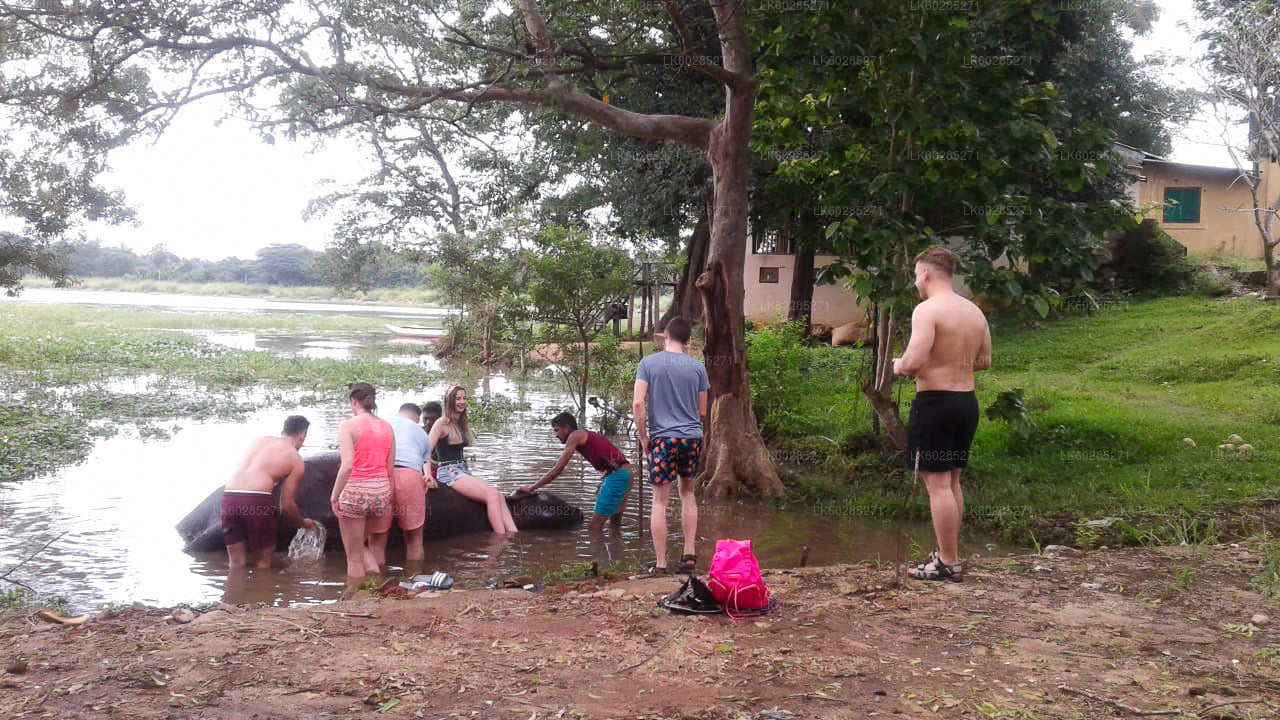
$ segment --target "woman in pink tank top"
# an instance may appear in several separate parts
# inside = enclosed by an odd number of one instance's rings
[[[349,401],[353,417],[338,426],[341,462],[331,496],[333,511],[338,520],[347,562],[348,586],[352,587],[369,574],[378,575],[385,560],[385,550],[392,509],[392,493],[389,479],[394,462],[394,437],[390,424],[374,415],[376,394],[374,388],[367,383],[354,383],[350,387]]]

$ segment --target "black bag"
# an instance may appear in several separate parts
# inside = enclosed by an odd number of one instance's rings
[[[719,614],[724,613],[724,607],[716,601],[710,588],[695,576],[690,575],[676,592],[660,599],[656,605],[678,614]]]

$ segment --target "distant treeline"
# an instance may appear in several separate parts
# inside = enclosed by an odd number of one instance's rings
[[[61,243],[60,249],[67,254],[72,276],[135,279],[201,283],[221,282],[289,286],[333,286],[351,274],[342,265],[346,260],[333,251],[318,252],[298,244],[273,244],[258,250],[253,260],[234,257],[212,260],[179,257],[161,244],[142,255],[126,247],[107,247],[95,239]],[[365,264],[361,272],[365,287],[409,287],[423,284],[420,268],[389,249],[381,248],[374,261]]]

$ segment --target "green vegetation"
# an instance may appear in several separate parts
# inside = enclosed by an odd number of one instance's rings
[[[332,287],[314,285],[292,286],[229,282],[206,282],[94,277],[79,277],[72,284],[79,289],[113,291],[243,297],[266,297],[278,299],[317,301],[352,302],[417,305],[432,304],[436,299],[435,293],[423,287],[373,288],[361,291],[340,291]],[[22,281],[25,288],[53,287],[53,281],[37,276],[29,276]]]
[[[106,437],[133,426],[143,438],[168,438],[177,420],[242,417],[264,405],[319,402],[342,397],[348,382],[364,379],[381,388],[419,389],[434,379],[418,367],[378,362],[380,343],[351,360],[311,359],[213,346],[188,330],[298,330],[345,332],[376,330],[379,321],[363,318],[309,316],[184,314],[17,304],[0,305],[0,384],[6,400],[0,402],[0,463],[6,479],[26,479],[83,458],[96,437]]]
[[[1189,542],[1247,531],[1248,514],[1220,513],[1227,508],[1258,505],[1277,494],[1273,468],[1280,451],[1280,307],[1259,300],[1183,297],[1152,300],[1103,302],[1103,312],[1029,327],[1011,320],[994,325],[994,368],[977,376],[980,406],[990,407],[1000,393],[1021,387],[1033,426],[1029,440],[1016,443],[1015,428],[1006,422],[982,422],[975,439],[966,488],[967,522],[1003,531],[1014,541],[1085,541],[1089,544]],[[753,353],[751,360],[755,398],[777,458],[791,469],[793,494],[803,501],[844,501],[892,515],[908,504],[918,518],[928,513],[923,489],[912,489],[896,458],[869,434],[868,409],[841,404],[858,396],[856,375],[822,373],[810,380],[802,372],[788,383],[789,372],[828,362],[832,352],[842,352],[847,367],[861,367],[865,351],[799,347],[797,339],[780,344],[785,353]],[[1218,447],[1232,433],[1241,435],[1253,452]],[[1114,517],[1122,521],[1103,528],[1076,527],[1079,520]],[[754,335],[752,349],[777,341],[780,331],[770,330]],[[779,406],[808,422],[774,423]],[[784,362],[794,368],[770,382],[770,362]],[[913,394],[910,384],[900,383],[904,407]],[[837,439],[840,447],[817,440],[817,435]],[[1192,438],[1196,447],[1183,447],[1182,438]]]

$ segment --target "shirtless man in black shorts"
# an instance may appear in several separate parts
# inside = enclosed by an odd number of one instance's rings
[[[992,345],[987,321],[980,308],[953,291],[954,256],[946,248],[934,247],[916,257],[915,285],[924,300],[913,311],[910,340],[902,357],[893,359],[895,375],[915,376],[917,389],[908,420],[908,467],[917,471],[926,483],[937,547],[922,564],[908,570],[915,579],[960,582],[964,578],[958,555],[958,538],[963,510],[963,496],[960,483],[961,470],[967,466],[970,448],[979,419],[979,409],[974,390],[974,372],[990,368]]]

